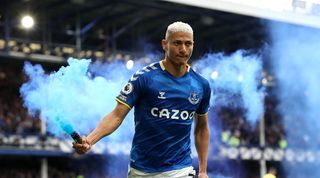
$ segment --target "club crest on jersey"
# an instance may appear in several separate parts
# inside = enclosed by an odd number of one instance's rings
[[[122,91],[122,93],[127,95],[131,93],[133,90],[133,86],[129,81],[123,88],[121,91]]]
[[[194,105],[198,104],[198,103],[200,99],[199,98],[199,94],[197,92],[193,91],[190,93],[190,95],[188,99],[190,103]]]

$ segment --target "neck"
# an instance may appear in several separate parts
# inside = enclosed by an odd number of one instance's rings
[[[180,77],[184,75],[188,70],[188,66],[187,64],[183,64],[181,65],[173,63],[169,60],[167,60],[166,57],[163,61],[163,65],[164,65],[166,70],[172,75],[175,77]]]

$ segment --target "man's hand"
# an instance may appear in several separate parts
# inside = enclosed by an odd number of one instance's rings
[[[91,144],[87,138],[88,137],[83,136],[81,139],[82,139],[82,143],[81,144],[79,143],[73,143],[73,147],[78,154],[84,154],[88,152],[91,148],[92,145]]]
[[[209,178],[207,174],[205,173],[199,173],[198,176],[198,178]]]

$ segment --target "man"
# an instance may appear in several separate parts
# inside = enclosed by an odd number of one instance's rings
[[[75,151],[80,154],[84,154],[99,140],[115,131],[120,125],[131,108],[135,107],[134,118],[135,116],[135,132],[132,144],[130,159],[130,166],[128,174],[128,178],[136,178],[140,177],[147,178],[168,177],[172,178],[177,177],[181,178],[194,177],[195,173],[192,166],[190,143],[191,124],[195,119],[195,143],[199,160],[199,178],[207,178],[207,160],[209,140],[210,134],[209,133],[207,112],[208,112],[211,91],[209,85],[208,81],[191,69],[187,62],[190,58],[193,50],[193,31],[189,24],[181,22],[175,22],[168,26],[165,37],[162,41],[162,46],[165,53],[164,59],[143,68],[134,74],[122,90],[116,100],[118,102],[114,110],[103,118],[95,129],[86,137],[82,138],[82,144],[74,144]]]

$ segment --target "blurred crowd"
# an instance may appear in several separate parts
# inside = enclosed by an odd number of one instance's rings
[[[220,136],[222,144],[227,145],[232,147],[247,146],[261,146],[260,136],[262,133],[260,132],[261,128],[261,124],[260,122],[264,121],[264,128],[265,145],[269,147],[286,149],[287,145],[287,141],[285,137],[285,131],[282,123],[282,119],[276,109],[277,101],[274,97],[266,96],[264,106],[265,111],[263,114],[263,120],[262,117],[255,123],[249,122],[245,117],[245,110],[241,108],[226,108],[228,107],[219,108],[217,117],[220,121],[221,127]]]
[[[40,133],[41,121],[37,118],[33,117],[28,114],[27,110],[23,106],[19,93],[19,89],[25,77],[22,74],[22,69],[15,66],[10,67],[1,65],[0,70],[0,133],[5,135],[12,134],[25,135],[32,134],[36,134]]]

